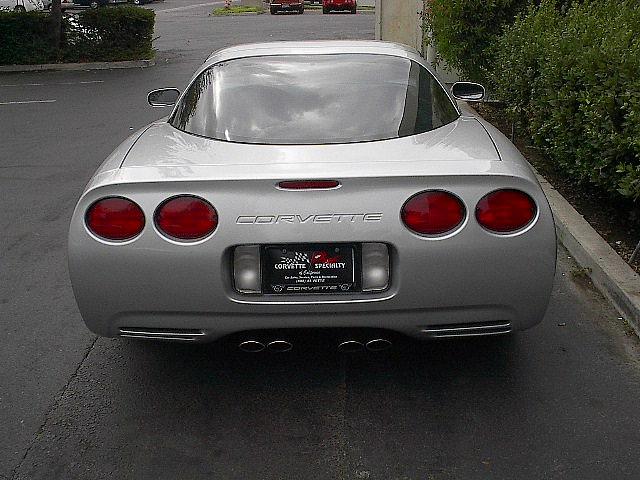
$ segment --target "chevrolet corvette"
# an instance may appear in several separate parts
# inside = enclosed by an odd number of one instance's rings
[[[241,336],[240,348],[247,351],[291,349],[286,331],[328,328],[362,333],[340,344],[340,349],[382,349],[390,344],[381,331],[420,339],[499,335],[532,327],[544,318],[555,274],[556,238],[551,210],[532,169],[510,141],[464,102],[481,100],[485,90],[478,84],[460,82],[447,89],[421,55],[406,46],[375,41],[267,42],[226,48],[209,56],[182,92],[174,88],[154,90],[147,96],[151,106],[171,108],[171,113],[127,138],[99,167],[79,199],[71,221],[68,248],[70,277],[79,309],[88,328],[99,335],[194,342],[210,341],[233,334]],[[256,333],[276,329],[285,336],[259,341]]]

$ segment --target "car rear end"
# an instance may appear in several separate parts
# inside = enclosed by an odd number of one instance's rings
[[[329,328],[381,329],[421,338],[503,334],[533,326],[543,318],[553,282],[555,266],[555,231],[549,206],[531,170],[504,137],[472,115],[460,115],[417,56],[398,49],[388,56],[383,48],[362,49],[374,55],[337,55],[345,50],[337,46],[327,49],[327,58],[304,50],[297,56],[289,45],[280,47],[284,54],[264,56],[260,47],[233,61],[238,52],[211,59],[192,82],[170,118],[152,125],[121,145],[95,175],[77,204],[69,232],[69,268],[78,305],[88,328],[101,335],[203,341],[241,332],[270,329]],[[385,116],[363,109],[362,94],[371,100],[372,91],[380,92],[369,108],[383,108]],[[327,77],[341,88],[326,93]],[[378,78],[373,85],[362,84],[366,78]],[[427,92],[431,103],[416,99]]]
[[[323,12],[327,13],[331,11],[349,11],[355,14],[357,9],[357,4],[356,0],[323,0]]]
[[[272,14],[279,12],[293,12],[304,13],[304,0],[270,0],[270,10]]]

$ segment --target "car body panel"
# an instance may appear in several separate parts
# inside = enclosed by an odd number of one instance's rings
[[[373,327],[397,331],[418,338],[428,337],[431,327],[503,321],[510,331],[530,328],[543,318],[554,281],[556,245],[552,212],[530,166],[504,135],[460,103],[460,119],[424,134],[390,140],[333,145],[269,145],[239,144],[203,138],[177,130],[165,118],[140,130],[123,142],[95,173],[77,204],[69,230],[69,268],[76,299],[85,322],[92,331],[105,336],[125,335],[121,329],[193,329],[201,333],[189,340],[213,340],[228,334],[255,329],[329,327]],[[236,246],[352,242],[386,243],[390,254],[390,287],[382,292],[284,295],[246,295],[233,289],[233,251]],[[219,223],[214,233],[201,241],[185,244],[163,236],[153,223],[155,209],[167,198],[181,194],[196,195],[210,202],[218,211]],[[403,203],[414,194],[429,189],[450,191],[464,203],[467,213],[460,228],[436,238],[417,235],[404,226],[399,214]],[[501,236],[483,229],[474,218],[474,207],[485,194],[500,188],[515,188],[528,194],[537,203],[536,217],[524,230]],[[124,196],[139,204],[148,222],[139,236],[127,242],[109,242],[95,237],[88,230],[83,219],[89,205],[106,196]],[[212,55],[199,71],[219,61],[244,55],[358,52],[417,57],[410,49],[382,42],[304,42],[231,48]],[[340,181],[340,188],[327,191],[284,191],[276,187],[280,180],[325,179]]]
[[[356,0],[323,0],[323,8],[327,10],[334,10],[338,11],[343,10],[347,10],[352,11],[356,9],[357,5]]]

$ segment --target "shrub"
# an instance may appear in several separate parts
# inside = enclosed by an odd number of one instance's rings
[[[42,12],[34,11],[23,13],[17,13],[5,11],[0,11],[0,64],[29,64],[46,63],[55,58],[56,53],[52,46],[50,35],[50,17]]]
[[[554,1],[544,0],[540,6],[531,9],[508,28],[491,50],[496,60],[490,75],[496,96],[506,101],[512,114],[525,125],[534,143],[541,148],[568,174],[579,180],[594,183],[608,190],[636,200],[640,197],[640,44],[640,5],[634,0],[600,0],[574,4],[563,14],[558,12]]]
[[[152,46],[155,13],[150,10],[132,6],[123,6],[115,8],[101,8],[94,10],[85,10],[76,17],[64,17],[62,25],[62,47],[58,52],[52,47],[50,15],[43,12],[0,12],[0,64],[31,64],[63,62],[106,61],[145,59],[152,58],[154,53]]]
[[[155,14],[152,10],[131,6],[122,6],[117,8],[102,8],[82,11],[78,17],[78,24],[73,27],[65,37],[66,43],[64,48],[66,61],[107,61],[145,59],[154,57],[152,45]]]
[[[483,80],[485,70],[489,63],[489,47],[502,32],[505,25],[512,23],[519,12],[526,8],[530,0],[428,0],[429,7],[425,9],[425,19],[424,28],[431,33],[431,42],[440,56],[449,66],[458,70],[468,79]]]

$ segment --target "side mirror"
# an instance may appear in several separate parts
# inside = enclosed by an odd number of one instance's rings
[[[481,85],[476,83],[468,82],[457,82],[452,85],[451,91],[454,97],[459,100],[474,102],[479,102],[484,98],[486,93],[485,88]]]
[[[148,93],[147,98],[148,103],[153,107],[167,107],[175,105],[180,95],[180,89],[172,88],[155,89]]]

